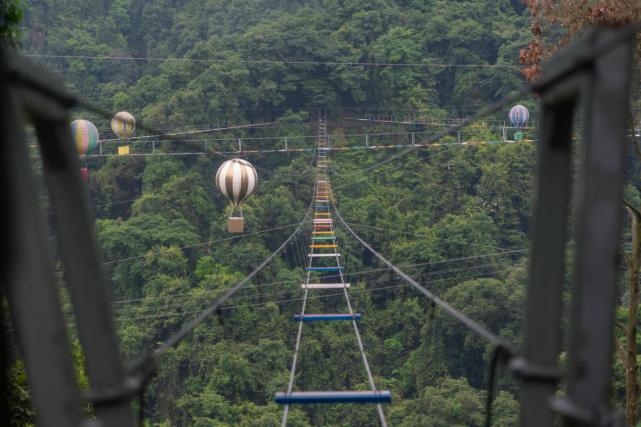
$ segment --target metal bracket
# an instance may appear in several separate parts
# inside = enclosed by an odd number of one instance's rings
[[[82,400],[95,406],[105,406],[130,400],[143,392],[150,379],[156,374],[157,370],[156,361],[152,354],[146,356],[132,368],[121,384],[115,387],[104,388],[97,390],[89,390],[81,395]]]
[[[625,427],[624,413],[616,408],[602,414],[590,410],[576,403],[566,396],[555,396],[550,401],[550,407],[564,418],[573,420],[586,425],[605,427]]]
[[[519,379],[523,380],[546,383],[558,383],[562,377],[563,373],[561,369],[557,367],[551,367],[529,363],[526,358],[522,356],[518,356],[511,359],[509,363],[509,368]]]

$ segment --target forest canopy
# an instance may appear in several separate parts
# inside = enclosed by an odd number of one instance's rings
[[[24,16],[18,43],[22,52],[63,76],[70,90],[107,111],[130,111],[140,125],[163,133],[137,132],[150,138],[130,141],[134,156],[113,156],[118,141],[109,128],[109,120],[90,110],[75,109],[72,117],[91,120],[99,130],[105,155],[83,159],[89,171],[88,190],[124,359],[131,363],[146,349],[164,340],[252,270],[285,240],[304,216],[312,198],[315,169],[312,164],[319,118],[325,119],[332,145],[348,149],[330,154],[332,184],[337,205],[346,222],[370,244],[431,291],[516,346],[522,342],[529,223],[536,145],[536,99],[527,97],[519,101],[530,109],[530,123],[516,143],[505,109],[409,155],[369,170],[401,149],[369,150],[370,145],[406,145],[423,141],[525,85],[518,54],[530,41],[530,14],[519,0],[372,0],[275,1],[270,0],[23,0]],[[302,270],[300,249],[287,249],[219,311],[161,359],[157,375],[146,393],[145,415],[149,426],[279,426],[283,409],[272,401],[275,393],[286,389],[296,332],[292,316],[300,311]],[[367,314],[360,323],[365,348],[377,385],[392,392],[393,402],[384,409],[391,426],[483,426],[490,346],[404,284],[353,239],[341,236],[354,309]],[[306,330],[296,378],[297,390],[366,390],[368,385],[350,325],[316,324]],[[260,186],[244,205],[246,234],[231,237],[225,227],[230,208],[213,181],[217,168],[238,148],[260,152],[240,154],[256,166]],[[294,406],[288,418],[291,426],[333,425],[356,426],[378,425],[373,406]],[[517,386],[509,375],[500,372],[492,425],[511,426],[518,422]],[[21,411],[15,426],[33,423],[23,366],[17,357],[12,366],[13,406]],[[341,298],[318,298],[309,302],[312,312],[341,310]],[[616,360],[614,395],[619,404],[624,398],[623,368]],[[80,381],[86,387],[82,355],[75,332],[71,329]],[[626,194],[633,200],[640,200],[632,178]],[[177,138],[164,138],[165,133],[183,133]],[[301,151],[266,152],[287,147]],[[71,325],[72,311],[63,292]],[[622,322],[628,313],[622,309],[617,313]]]

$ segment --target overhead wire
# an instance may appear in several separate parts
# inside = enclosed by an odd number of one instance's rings
[[[118,322],[151,319],[179,317],[202,312],[202,310],[192,310],[190,311],[178,312],[146,315],[130,317],[122,317],[114,320]],[[303,297],[275,300],[271,300],[253,303],[225,306],[221,307],[220,311],[232,310],[242,308],[266,306],[266,305],[291,303],[303,301]],[[350,294],[359,294],[376,292],[400,288],[409,288],[413,286],[407,282],[390,286],[384,286],[366,289],[360,289],[352,290]],[[335,293],[327,293],[320,295],[308,296],[306,300],[331,298],[345,295],[341,292]],[[490,273],[483,272],[459,277],[462,279],[472,279],[486,276]],[[429,283],[434,283],[452,280],[451,278],[430,280]]]
[[[274,227],[257,231],[246,233],[240,235],[223,238],[214,240],[210,240],[189,245],[186,245],[178,247],[172,247],[165,249],[161,248],[157,251],[152,252],[155,254],[177,249],[181,250],[186,249],[203,246],[208,246],[215,243],[240,239],[246,237],[262,234],[273,231],[297,226],[301,223],[295,223],[282,226]],[[146,258],[149,254],[150,250],[144,255],[135,256],[111,260],[103,262],[103,265],[110,265],[137,259]]]
[[[292,392],[293,388],[301,342],[304,321],[300,321],[298,324],[297,334],[294,349],[294,353],[290,369],[290,374],[287,387],[287,393],[289,394]],[[304,317],[306,310],[308,293],[309,289],[305,286],[302,305],[300,315]],[[286,427],[289,413],[289,405],[285,405],[283,409],[283,413],[281,421],[281,427]],[[306,275],[305,284],[309,284],[311,275],[311,270],[308,270]],[[312,257],[309,256],[308,267],[312,267]],[[313,254],[313,247],[310,252]],[[304,266],[304,263],[300,264]]]
[[[495,112],[506,105],[518,100],[533,90],[528,84],[512,94],[504,98],[481,110],[477,113],[461,121],[460,127],[464,127],[482,118],[487,115]],[[411,146],[398,153],[393,155],[363,170],[363,173],[373,170],[416,151],[419,147]],[[458,128],[440,131],[435,135],[428,138],[422,144],[427,145],[434,143],[443,138],[454,134],[460,129]],[[361,179],[354,182],[340,185],[333,190],[344,188],[365,179]]]
[[[444,274],[452,275],[454,273],[458,273],[479,270],[485,270],[488,274],[495,272],[498,267],[492,264],[484,264],[464,268],[444,270],[426,273],[423,277],[437,276]],[[188,306],[190,303],[181,302],[173,303],[173,300],[181,297],[178,295],[167,295],[162,298],[165,299],[172,298],[171,304],[166,304],[162,303],[155,305],[134,308],[134,310],[140,311],[155,310],[165,310],[169,308],[179,308]],[[274,297],[276,295],[286,295],[291,293],[292,289],[262,293],[255,295],[242,295],[231,297],[229,301],[245,300],[250,299],[262,299]],[[434,282],[446,281],[463,278],[467,278],[467,275],[448,277],[434,280]],[[128,311],[130,307],[125,306],[120,308],[115,309],[116,314]],[[211,293],[221,294],[229,288],[213,290]],[[198,304],[209,304],[212,300],[207,299],[199,301]],[[293,280],[286,283],[301,283],[301,280]],[[182,294],[186,297],[194,297],[194,294]],[[199,294],[198,297],[201,298],[206,295]],[[386,271],[391,271],[391,269],[386,269]],[[126,304],[132,304],[131,301]],[[257,287],[261,285],[253,285]],[[480,274],[486,274],[485,272]]]
[[[401,264],[399,268],[407,269],[446,264],[457,262],[509,255],[526,253],[527,249],[523,248],[488,254],[454,258],[444,260],[411,264]],[[193,296],[193,293],[182,293],[170,295],[151,297],[114,300],[111,304],[126,304],[138,301],[140,302],[161,299],[173,298],[185,296]],[[382,267],[364,270],[348,272],[342,275],[346,277],[391,271],[391,267]],[[299,280],[287,280],[283,281],[278,281],[255,284],[254,287],[260,287],[278,285],[299,282]],[[435,275],[452,272],[452,270],[437,270],[426,273]],[[338,278],[338,273],[324,276],[329,279]],[[351,256],[349,250],[346,251],[347,257]],[[491,264],[483,264],[481,267],[489,266]],[[219,291],[228,290],[226,288]],[[458,271],[465,271],[463,270],[455,270]]]
[[[221,63],[242,64],[254,64],[299,65],[321,65],[371,67],[430,67],[453,68],[500,68],[523,69],[524,65],[510,64],[466,63],[426,63],[376,62],[332,61],[300,60],[234,59],[199,58],[147,57],[121,56],[93,55],[78,55],[26,53],[23,56],[35,58],[60,59],[76,59],[99,60],[126,61],[167,62]]]

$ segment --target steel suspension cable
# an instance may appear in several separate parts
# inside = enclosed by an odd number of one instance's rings
[[[373,376],[364,347],[360,332],[358,326],[354,317],[354,313],[346,286],[343,286],[344,295],[350,315],[352,316],[352,323],[358,346],[361,356],[367,375],[369,384],[372,391],[376,391],[376,385]],[[383,427],[387,427],[387,424],[383,408],[381,404],[377,402],[376,407],[380,422]],[[340,280],[343,285],[346,283],[341,269],[339,270]],[[337,266],[339,263],[339,258],[337,254],[336,258]]]
[[[294,350],[287,390],[287,394],[291,394],[294,383],[302,335],[304,322],[300,321],[298,325],[297,334]],[[308,269],[306,276],[304,292],[302,305],[300,315],[305,316],[309,288],[308,286],[310,281],[313,256],[310,256],[307,263]],[[283,407],[283,414],[281,422],[281,427],[286,427],[287,425],[289,410],[289,406],[288,404]],[[318,174],[315,180],[314,189],[310,206],[310,211],[311,213],[311,208],[315,203],[318,186],[316,182],[318,179]],[[309,253],[314,254],[314,247],[311,245]],[[304,261],[301,265],[305,265]]]
[[[298,325],[297,335],[295,345],[293,358],[290,370],[290,375],[288,383],[287,393],[290,394],[293,388],[296,371],[303,329],[304,322],[300,321]],[[311,274],[311,270],[308,270],[306,276],[304,294],[300,315],[304,317],[306,308],[308,293],[308,286]],[[284,405],[283,414],[281,424],[282,427],[286,427],[288,418],[289,409],[289,405]],[[309,256],[308,267],[312,267],[312,257]],[[315,250],[311,247],[311,254]]]
[[[208,308],[201,312],[202,313],[185,325],[177,332],[170,337],[153,351],[153,356],[157,357],[163,354],[191,333],[193,329],[214,313],[231,297],[242,288],[267,265],[271,262],[274,257],[281,252],[294,237],[296,237],[310,215],[312,204],[310,203],[309,207],[304,217],[289,237],[260,264],[251,272],[219,298]]]
[[[457,320],[474,333],[483,338],[496,347],[501,347],[511,354],[515,354],[515,352],[510,344],[490,331],[484,326],[468,317],[431,292],[384,257],[374,249],[357,234],[354,231],[345,221],[338,210],[333,199],[330,199],[339,220],[346,230],[357,240],[371,253],[403,279],[426,297],[445,311],[449,315]]]

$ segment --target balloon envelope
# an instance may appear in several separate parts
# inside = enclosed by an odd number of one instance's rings
[[[87,154],[91,154],[98,144],[99,140],[99,136],[97,128],[89,121],[80,119],[72,122],[71,127],[72,136],[77,150],[78,155],[82,156]]]
[[[250,162],[242,159],[232,159],[223,163],[219,168],[216,174],[215,180],[217,187],[222,194],[226,197],[236,206],[240,204],[255,191],[258,182],[256,170]]]
[[[517,104],[511,108],[509,114],[509,118],[511,122],[514,127],[524,127],[529,119],[529,112],[527,108],[521,104]]]
[[[135,129],[135,119],[133,115],[127,112],[122,111],[115,114],[111,121],[111,128],[115,135],[119,138],[126,138],[132,135]]]

